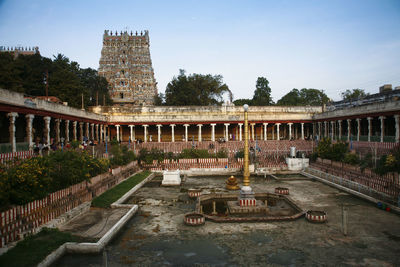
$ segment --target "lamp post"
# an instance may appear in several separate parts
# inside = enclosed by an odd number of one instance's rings
[[[242,107],[244,107],[244,137],[245,141],[244,146],[244,171],[243,184],[244,186],[248,186],[250,185],[250,181],[249,176],[250,178],[249,167],[249,147],[248,141],[249,137],[248,130],[248,110],[249,106],[246,104]]]
[[[248,128],[248,106],[246,103],[244,106],[244,115],[245,119],[244,124],[244,128],[245,132],[244,133],[245,137],[244,152],[244,168],[243,181],[243,185],[241,188],[239,197],[238,201],[239,206],[243,207],[256,206],[256,201],[254,193],[250,185],[249,159],[249,152],[248,145],[249,147],[248,141],[249,137]]]

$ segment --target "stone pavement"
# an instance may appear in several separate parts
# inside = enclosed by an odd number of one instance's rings
[[[194,210],[194,201],[188,198],[186,188],[201,188],[208,192],[223,192],[226,177],[189,177],[182,188],[160,187],[157,180],[150,182],[135,193],[129,202],[136,203],[141,207],[139,213],[131,219],[119,234],[106,248],[106,257],[100,254],[92,255],[67,255],[57,262],[56,266],[103,266],[105,257],[109,266],[268,266],[400,266],[400,219],[398,215],[381,210],[371,203],[360,199],[334,188],[312,180],[267,180],[262,177],[252,178],[252,186],[255,192],[273,192],[276,187],[287,187],[290,191],[290,197],[304,209],[315,209],[327,211],[328,223],[316,224],[307,222],[304,217],[294,221],[284,222],[236,223],[217,223],[206,221],[205,226],[195,227],[183,225],[183,214]],[[348,209],[348,235],[343,235],[341,225],[341,205],[346,205]]]
[[[59,230],[63,231],[67,231],[80,236],[87,237],[95,239],[100,239],[108,230],[126,214],[129,208],[106,209],[100,208],[95,208],[91,207],[90,210],[78,216],[63,226],[59,227]]]

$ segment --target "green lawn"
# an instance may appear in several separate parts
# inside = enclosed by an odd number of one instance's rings
[[[95,197],[92,201],[92,206],[97,207],[107,208],[108,207],[136,185],[142,181],[147,177],[149,176],[151,172],[149,171],[144,171],[142,172],[137,174],[131,177],[112,188],[105,192],[99,196]]]
[[[66,242],[78,242],[87,241],[79,237],[74,236],[69,233],[60,232],[58,229],[43,228],[43,230],[36,235],[30,236],[21,241],[13,248],[9,250],[4,254],[0,256],[0,266],[5,266],[9,267],[16,266],[35,266],[39,263],[49,254],[60,246]]]

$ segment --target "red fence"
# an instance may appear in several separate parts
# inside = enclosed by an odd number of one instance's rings
[[[375,155],[379,157],[379,156],[387,154],[393,149],[400,146],[400,144],[399,143],[379,142],[372,142],[361,141],[357,142],[354,142],[350,143],[350,146],[359,153],[363,155],[370,153],[375,156]]]
[[[67,188],[50,194],[45,198],[40,200],[36,200],[21,206],[16,206],[6,211],[0,213],[0,248],[11,242],[21,239],[27,234],[35,232],[38,227],[52,220],[83,203],[91,200],[96,196],[101,194],[110,188],[119,183],[125,178],[134,173],[137,169],[137,162],[132,162],[124,167],[120,167],[118,174],[105,173],[97,176],[90,179],[90,183],[85,181]]]
[[[35,156],[34,152],[32,151],[19,151],[19,152],[1,153],[0,156],[0,163],[3,164],[9,165],[9,162],[11,162],[16,159],[26,159]]]
[[[395,198],[399,195],[400,191],[400,178],[398,174],[394,174],[378,175],[373,172],[369,169],[365,169],[363,173],[358,166],[353,166],[339,162],[318,159],[317,162],[311,164],[311,167],[322,171],[342,178],[348,180],[353,181],[371,188],[375,190],[386,194]]]

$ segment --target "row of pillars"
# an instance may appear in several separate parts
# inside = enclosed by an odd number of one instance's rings
[[[97,124],[86,122],[79,122],[80,141],[83,142],[85,136],[91,140],[102,141],[106,139],[108,126],[104,124]],[[16,131],[15,122],[19,114],[15,112],[7,113],[9,120],[9,135],[12,152],[16,152],[16,139],[15,135]],[[33,148],[33,121],[35,117],[33,114],[25,114],[26,124],[26,133],[28,145],[30,150],[34,149]],[[48,116],[43,117],[44,123],[44,127],[43,131],[45,142],[50,145],[50,123],[52,118]],[[62,120],[56,117],[55,122],[55,142],[60,144],[60,125]],[[69,130],[70,126],[70,120],[64,120],[65,124],[65,142],[70,142],[70,134]],[[72,121],[73,129],[73,140],[77,141],[77,129],[78,121]],[[85,134],[84,136],[84,127],[85,129]]]
[[[135,125],[127,125],[130,129],[130,140],[135,140]],[[148,142],[148,129],[149,125],[143,124],[145,125],[141,125],[144,129],[144,142]],[[276,125],[276,140],[280,140],[280,127],[281,123],[276,123],[272,126],[275,127]],[[175,143],[175,128],[176,124],[170,124],[171,130],[171,141]],[[211,128],[211,141],[215,141],[215,129],[216,123],[210,124]],[[202,140],[202,128],[203,124],[197,124],[198,130],[198,141],[201,142]],[[229,140],[229,129],[230,123],[224,123],[225,129],[225,140]],[[267,131],[268,123],[263,123],[263,140],[267,141]],[[255,141],[255,123],[250,123],[251,129],[251,139]],[[157,141],[161,143],[161,129],[164,125],[158,124],[156,126],[158,130],[158,137]],[[242,133],[242,129],[243,123],[238,123],[239,129],[239,141],[242,141],[243,138]],[[185,142],[188,142],[188,130],[189,124],[182,124],[185,128]],[[120,129],[121,125],[115,125],[117,137],[117,141],[120,141]],[[289,139],[292,139],[292,129],[293,123],[288,123],[289,129]],[[304,140],[304,123],[300,123],[301,125],[301,139]],[[274,129],[271,134],[273,134],[272,139],[274,139]]]
[[[330,135],[328,132],[328,121],[324,121],[324,130],[322,133],[322,122],[318,122],[318,134],[322,137],[329,137],[333,140],[335,136],[336,122],[338,125],[338,136],[340,140],[342,136],[342,120],[338,120],[336,121],[330,121],[331,127]],[[394,117],[395,121],[395,140],[397,143],[400,142],[400,136],[399,115],[395,113]],[[380,124],[380,142],[384,142],[384,134],[385,124],[384,124],[386,117],[384,116],[379,116]],[[367,117],[368,125],[368,142],[372,141],[371,140],[372,132],[372,123],[373,117]],[[357,126],[357,141],[360,141],[361,125],[361,118],[356,118]],[[351,119],[347,119],[347,141],[350,141],[351,135]],[[315,122],[313,126],[315,133]]]

